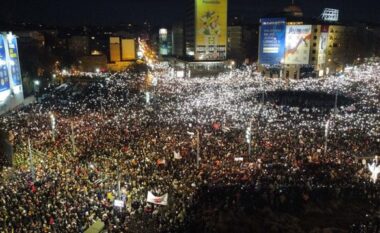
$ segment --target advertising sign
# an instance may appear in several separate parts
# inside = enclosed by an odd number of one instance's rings
[[[122,39],[122,60],[132,60],[136,59],[136,55],[135,40],[133,39]]]
[[[123,208],[124,206],[124,201],[122,200],[114,200],[114,206],[117,207]]]
[[[322,25],[321,27],[321,31],[319,44],[318,59],[318,64],[322,64],[326,63],[326,57],[328,42],[328,25]]]
[[[121,51],[120,38],[118,37],[110,37],[110,61],[113,62],[118,62],[121,60],[121,56],[120,49]]]
[[[161,196],[155,196],[152,192],[148,191],[147,198],[147,202],[152,203],[158,205],[168,205],[168,193],[165,194]]]
[[[10,86],[8,71],[6,63],[6,53],[4,41],[4,38],[1,34],[0,37],[0,92],[7,90],[9,90]]]
[[[17,45],[17,41],[16,37],[12,36],[11,36],[7,38],[8,42],[9,57],[10,63],[11,75],[12,81],[14,86],[18,86],[22,84],[21,77],[21,73],[19,61],[18,49]]]
[[[227,53],[227,0],[196,0],[195,27],[195,60],[222,60],[226,59]]]
[[[285,64],[308,64],[309,62],[310,47],[311,35],[311,29],[312,29],[311,25],[288,25],[286,28],[286,37],[285,41],[286,46],[285,59]]]
[[[259,55],[259,64],[266,65],[271,65],[280,64],[282,59],[284,58],[285,48],[285,42],[286,20],[283,18],[271,18],[265,19],[265,18],[260,20],[261,25],[260,28],[260,32]]]

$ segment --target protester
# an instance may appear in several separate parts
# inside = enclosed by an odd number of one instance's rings
[[[267,204],[279,208],[298,208],[303,199],[313,198],[324,187],[333,187],[331,192],[338,196],[344,190],[349,190],[344,195],[360,195],[373,192],[378,194],[377,185],[372,185],[367,165],[362,165],[362,158],[372,163],[374,156],[380,155],[380,67],[378,59],[361,64],[339,76],[330,76],[320,79],[291,80],[265,79],[250,69],[236,70],[209,78],[175,78],[169,66],[158,65],[150,72],[159,79],[156,87],[151,87],[143,74],[133,74],[129,72],[114,74],[79,74],[72,82],[48,89],[39,103],[16,110],[0,118],[3,127],[14,134],[14,167],[2,171],[0,183],[0,232],[82,232],[98,220],[104,221],[107,232],[179,232],[190,221],[192,210],[198,201],[200,191],[217,189],[222,186],[233,193],[240,189],[262,194]],[[353,100],[343,107],[338,100],[336,115],[329,100],[305,106],[284,106],[266,99],[266,91],[287,90],[309,92],[342,96]],[[251,154],[248,150],[246,128],[251,124]],[[74,81],[84,76],[94,78],[85,84]],[[279,204],[296,197],[300,203],[293,204]],[[148,192],[153,194],[155,204],[146,201]],[[121,200],[124,206],[120,207],[114,206],[114,200]],[[51,113],[55,119],[55,127],[51,126]],[[167,205],[159,197],[167,195]],[[226,201],[228,207],[237,200]],[[210,225],[209,232],[215,227]],[[305,98],[301,92],[299,98]]]

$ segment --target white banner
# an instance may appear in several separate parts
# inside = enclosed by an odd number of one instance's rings
[[[179,160],[182,159],[182,155],[181,157],[180,152],[175,151],[173,152],[174,156],[174,160],[175,159]]]
[[[161,196],[157,196],[153,195],[153,193],[149,191],[148,190],[147,198],[147,202],[148,202],[159,205],[168,205],[168,195],[167,193]]]
[[[117,207],[123,208],[124,206],[124,201],[122,200],[114,200],[114,206]]]

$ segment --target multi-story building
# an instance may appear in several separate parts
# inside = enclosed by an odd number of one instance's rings
[[[185,52],[188,59],[198,61],[223,61],[227,59],[227,4],[228,0],[187,0],[185,20]]]
[[[23,103],[24,99],[23,93],[23,89],[20,64],[19,59],[19,54],[18,49],[17,40],[16,36],[11,33],[0,33],[0,114],[4,113],[14,108]]]
[[[176,57],[180,58],[184,57],[185,53],[184,52],[184,31],[183,24],[184,23],[180,22],[175,24],[172,26],[172,55]]]
[[[241,63],[247,59],[252,60],[257,60],[258,42],[258,25],[249,25],[240,24],[236,25],[232,25],[228,26],[228,45],[227,50],[228,58],[233,60],[237,62],[237,63]]]
[[[85,56],[90,54],[89,39],[89,37],[87,36],[71,36],[68,40],[68,48],[72,56],[76,57],[81,56]]]
[[[137,59],[137,43],[136,39],[132,38],[127,38],[116,36],[111,36],[109,39],[109,49],[110,53],[109,58],[108,69],[112,71],[120,71],[124,70],[133,62]]]
[[[303,17],[302,11],[298,6],[292,5],[285,8],[282,13],[261,19],[259,46],[259,59],[260,69],[264,75],[271,77],[297,78],[314,77],[343,71],[346,66],[358,62],[361,58],[371,56],[375,54],[377,50],[373,43],[376,39],[376,34],[371,31],[366,25],[345,24],[337,21],[325,21],[321,19],[308,19]]]

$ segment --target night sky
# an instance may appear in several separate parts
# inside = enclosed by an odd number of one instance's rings
[[[0,20],[4,22],[21,21],[54,25],[112,25],[130,23],[136,23],[141,24],[146,20],[150,21],[153,25],[162,26],[166,26],[182,17],[184,0],[59,0],[3,0],[0,7]],[[380,0],[296,0],[296,3],[302,7],[305,17],[318,17],[325,7],[336,8],[340,9],[341,13],[341,18],[345,21],[361,21],[380,22]],[[276,11],[291,3],[291,0],[229,0],[229,16],[244,16],[249,22],[257,22],[259,17],[263,16],[271,12]]]

